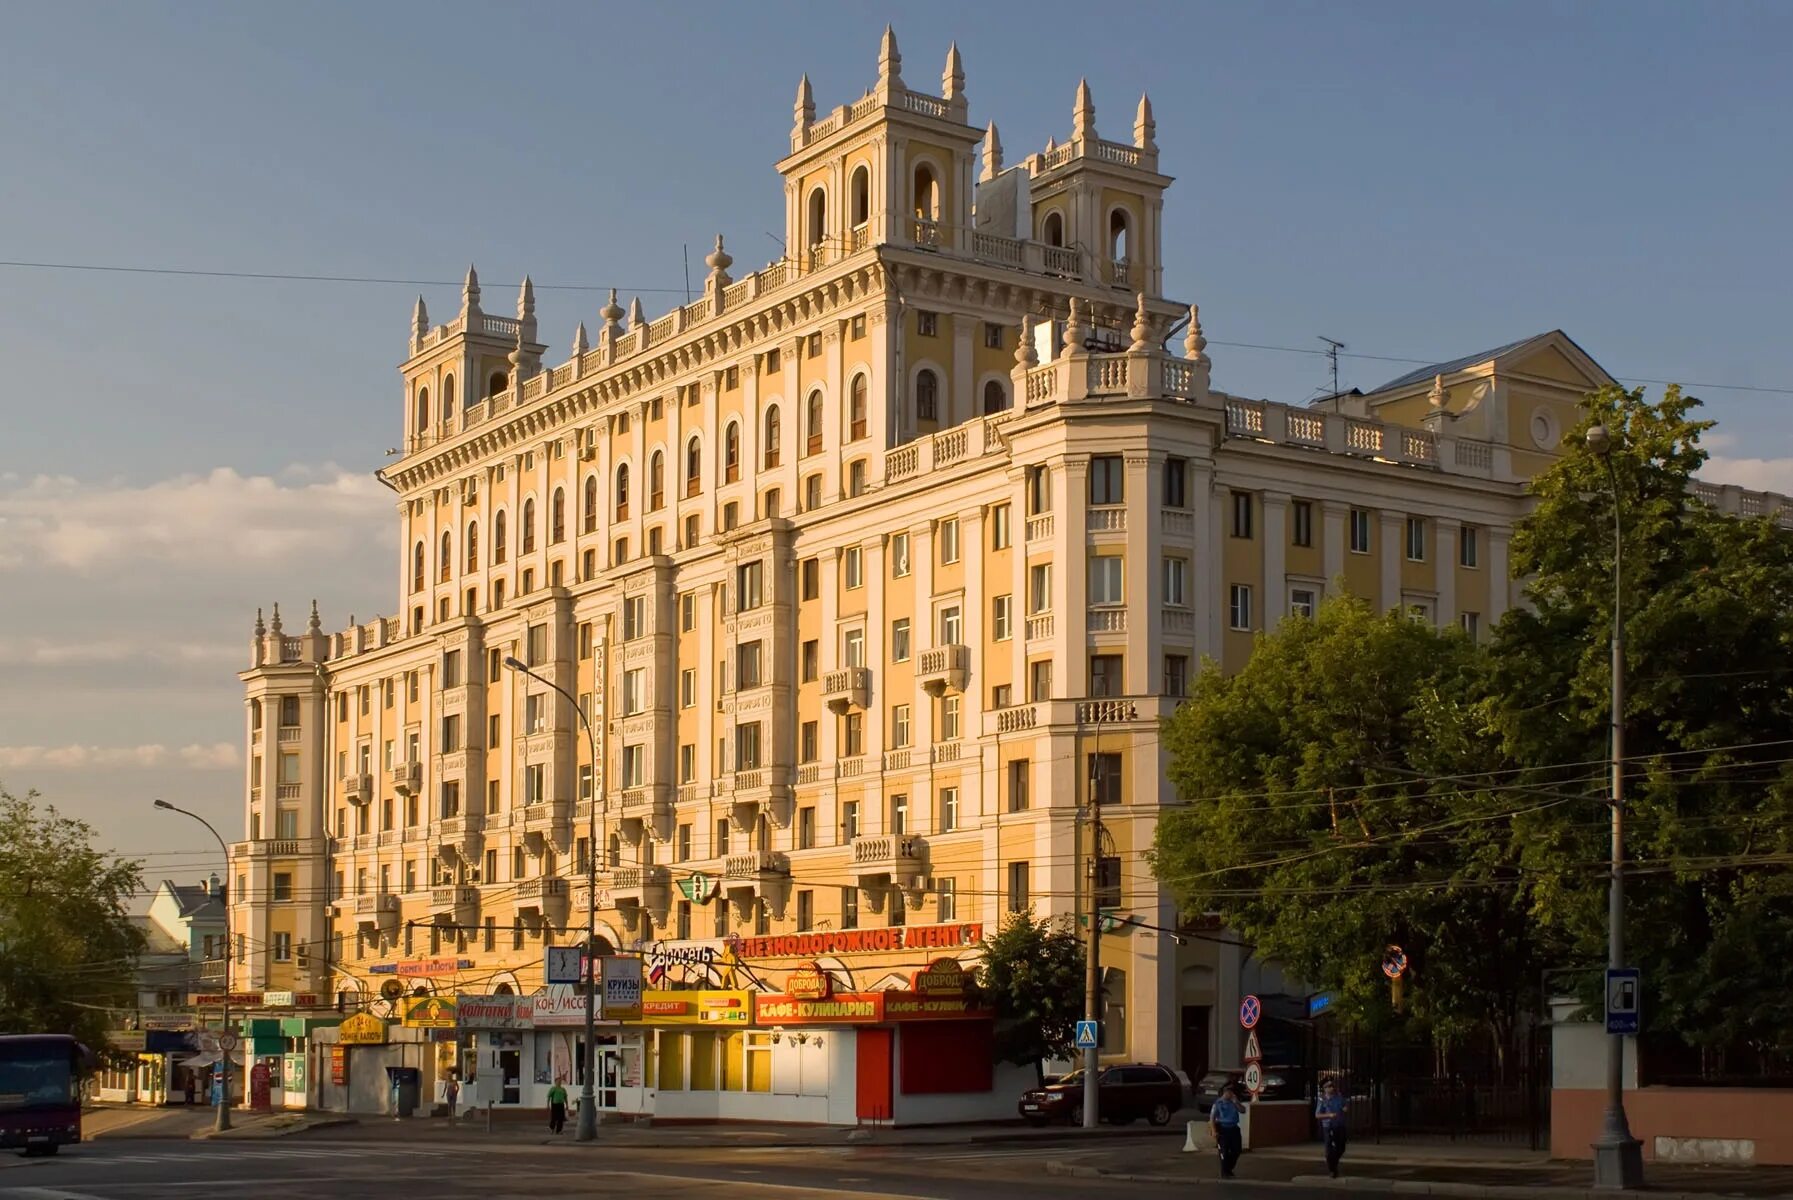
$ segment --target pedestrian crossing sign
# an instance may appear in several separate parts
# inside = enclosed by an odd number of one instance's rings
[[[1091,1020],[1079,1020],[1076,1024],[1075,1047],[1080,1050],[1096,1049],[1098,1045],[1098,1022]]]

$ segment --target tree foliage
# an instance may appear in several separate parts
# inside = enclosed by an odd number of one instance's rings
[[[94,848],[95,830],[86,823],[60,814],[53,806],[39,804],[35,791],[18,798],[0,788],[0,1032],[69,1032],[96,1049],[106,1046],[107,1010],[135,1007],[134,970],[144,939],[129,917],[129,904],[141,885],[141,864]]]
[[[985,940],[979,986],[996,1013],[996,1053],[999,1060],[1019,1065],[1033,1064],[1038,1072],[1044,1059],[1072,1057],[1076,1023],[1083,1015],[1085,980],[1084,945],[1068,920],[1037,920],[1030,911],[1009,914],[993,937]]]

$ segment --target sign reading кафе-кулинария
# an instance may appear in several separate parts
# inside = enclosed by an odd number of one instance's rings
[[[975,945],[983,940],[982,923],[956,923],[930,926],[901,926],[872,929],[746,937],[733,940],[730,944],[739,958],[746,959],[793,957],[810,957],[923,949],[945,949]]]

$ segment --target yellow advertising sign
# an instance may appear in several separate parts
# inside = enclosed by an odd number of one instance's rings
[[[700,990],[696,991],[649,991],[643,994],[641,1020],[645,1023],[658,1026],[675,1025],[747,1025],[752,1022],[752,994],[746,991]]]
[[[438,997],[412,997],[405,1000],[402,1021],[403,1026],[418,1028],[455,1028],[458,1020],[458,1010],[455,1000]]]
[[[387,1031],[385,1022],[367,1013],[358,1013],[345,1018],[339,1026],[339,1045],[381,1045],[386,1043]]]

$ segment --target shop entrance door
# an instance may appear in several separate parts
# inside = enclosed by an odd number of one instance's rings
[[[613,1045],[601,1045],[596,1048],[598,1071],[594,1081],[595,1100],[598,1111],[614,1111],[618,1105],[618,1095],[623,1073],[623,1059],[620,1047]]]
[[[519,1104],[521,1099],[520,1080],[520,1051],[515,1049],[499,1050],[498,1057],[499,1072],[501,1077],[501,1092],[499,1103],[509,1105]]]
[[[887,1122],[893,1120],[893,1030],[886,1028],[861,1028],[854,1034],[856,1046],[856,1116],[860,1121]],[[835,1034],[837,1046],[841,1034]]]

